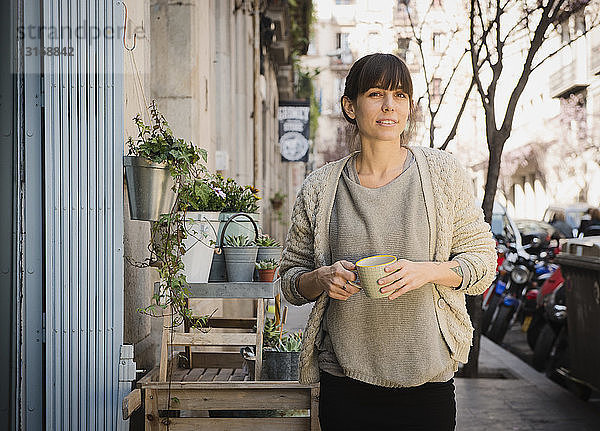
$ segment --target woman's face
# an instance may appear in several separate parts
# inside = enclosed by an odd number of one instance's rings
[[[344,99],[344,107],[350,118],[356,119],[358,129],[362,140],[396,142],[400,141],[400,136],[404,130],[406,125],[410,109],[410,100],[408,95],[400,89],[392,90],[387,90],[379,88],[371,88],[359,95],[354,103],[347,98]]]

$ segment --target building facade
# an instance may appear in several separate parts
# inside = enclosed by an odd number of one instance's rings
[[[468,3],[451,0],[420,2],[410,0],[382,1],[355,0],[316,0],[317,20],[311,45],[302,63],[307,69],[320,71],[316,78],[316,90],[321,109],[319,128],[314,142],[316,167],[347,154],[350,139],[341,112],[340,103],[345,78],[352,63],[363,55],[375,52],[394,53],[406,61],[413,79],[419,126],[413,142],[418,145],[441,147],[452,129],[458,108],[466,93],[472,73],[469,54],[464,55],[468,42]],[[533,73],[517,107],[512,133],[504,148],[497,198],[515,217],[541,219],[548,205],[582,202],[595,206],[600,205],[600,181],[598,165],[598,123],[600,116],[598,97],[598,28],[583,37],[579,37],[592,20],[590,12],[582,10],[560,22],[538,55],[541,59],[570,40],[574,42],[546,61]],[[484,114],[478,94],[474,88],[468,98],[456,134],[446,147],[471,171],[475,191],[479,199],[483,199],[488,156]],[[520,67],[511,66],[523,64],[528,39],[523,35],[506,49],[503,76],[497,87],[498,112],[502,112],[520,72]],[[516,15],[518,7],[509,12]]]
[[[0,140],[3,149],[1,194],[4,200],[0,238],[10,247],[3,247],[0,261],[3,301],[0,323],[5,334],[0,363],[5,383],[0,390],[0,428],[10,430],[127,429],[120,417],[122,397],[128,392],[131,378],[125,375],[124,365],[148,371],[157,363],[162,321],[137,312],[152,302],[155,269],[131,265],[147,258],[151,223],[130,219],[123,169],[126,138],[137,133],[132,119],[154,99],[176,135],[208,151],[208,168],[260,189],[262,230],[283,242],[290,206],[306,171],[304,163],[282,163],[278,143],[278,102],[294,98],[290,7],[284,0],[200,0],[188,3],[159,0],[40,2],[13,0],[2,3],[3,41],[4,58],[0,94],[3,130]],[[288,197],[279,214],[271,208],[270,198],[277,193]],[[253,308],[242,303],[232,313]],[[217,304],[198,304],[199,311]],[[300,37],[309,36],[302,23]]]

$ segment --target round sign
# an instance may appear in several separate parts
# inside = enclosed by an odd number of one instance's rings
[[[282,156],[286,159],[292,161],[300,160],[304,157],[307,152],[309,148],[309,143],[307,139],[300,133],[296,132],[287,132],[280,138],[281,152]]]

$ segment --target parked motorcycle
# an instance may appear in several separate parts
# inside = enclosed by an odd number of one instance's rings
[[[558,289],[563,286],[564,280],[561,269],[557,268],[543,284],[537,297],[536,302],[536,308],[533,314],[532,320],[527,330],[527,341],[532,351],[535,350],[536,342],[542,330],[547,324],[549,320],[546,315],[546,309],[545,304],[549,301],[554,299],[547,297]]]
[[[561,330],[566,326],[567,320],[567,314],[566,299],[564,287],[564,283],[562,283],[550,293],[544,296],[542,306],[542,317],[544,324],[541,329],[534,345],[532,363],[533,367],[539,371],[544,371],[547,367],[549,358],[553,347]]]
[[[522,252],[516,251],[516,258],[512,255],[511,260],[516,260],[509,272],[510,278],[503,293],[496,285],[496,295],[501,295],[499,303],[493,312],[486,310],[489,316],[492,312],[491,322],[486,334],[492,341],[500,344],[512,323],[518,320],[524,324],[526,330],[533,318],[538,290],[538,286],[557,268],[549,263],[554,254],[550,248],[540,252],[539,256]],[[539,246],[537,240],[527,245],[523,249]]]

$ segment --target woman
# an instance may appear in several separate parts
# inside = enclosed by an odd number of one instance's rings
[[[465,294],[480,294],[489,286],[495,274],[496,254],[489,226],[484,222],[482,211],[475,205],[470,179],[454,158],[445,152],[427,148],[408,146],[414,113],[412,82],[406,65],[397,57],[387,54],[372,54],[358,60],[349,71],[341,104],[345,119],[355,127],[361,150],[315,171],[305,180],[297,197],[281,263],[282,291],[291,304],[300,305],[316,300],[305,331],[300,362],[300,381],[305,384],[320,381],[319,417],[323,431],[342,429],[399,429],[452,430],[456,421],[453,377],[459,362],[466,363],[472,336],[472,327],[465,306]],[[370,299],[348,282],[355,281],[354,264],[358,259],[375,254],[393,254],[399,259],[385,268],[389,275],[379,280],[381,284],[394,283],[381,289],[383,293],[393,291],[386,299]]]

